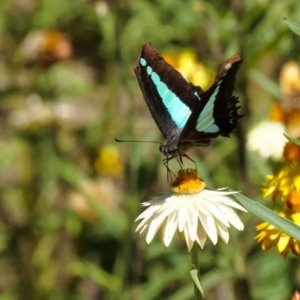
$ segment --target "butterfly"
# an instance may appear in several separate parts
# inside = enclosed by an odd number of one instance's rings
[[[163,58],[150,43],[146,43],[142,47],[136,66],[134,69],[139,85],[153,118],[166,140],[160,147],[160,151],[167,157],[164,161],[166,166],[169,160],[173,158],[179,158],[182,164],[182,157],[187,156],[186,151],[192,147],[202,147],[210,145],[210,139],[218,137],[219,135],[229,137],[229,135],[236,127],[238,120],[242,115],[238,114],[238,98],[232,95],[235,81],[236,74],[242,61],[239,55],[234,55],[225,62],[216,76],[214,82],[207,91],[203,91],[200,87],[186,81],[181,74],[170,65]]]

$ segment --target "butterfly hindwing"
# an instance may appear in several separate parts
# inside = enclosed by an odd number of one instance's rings
[[[213,84],[210,88],[201,95],[201,101],[195,101],[194,104],[193,111],[184,129],[181,133],[180,140],[184,140],[189,141],[193,144],[197,144],[197,141],[207,138],[213,138],[219,135],[228,136],[236,127],[238,120],[242,115],[239,115],[237,111],[239,107],[237,106],[238,98],[232,95],[233,91],[236,74],[242,61],[239,55],[235,55],[225,62],[217,75]]]
[[[234,87],[235,79],[237,72],[242,61],[239,55],[234,55],[224,63],[221,69],[217,75],[214,83],[220,86],[219,92],[221,99],[220,101],[216,101],[214,112],[214,118],[216,123],[220,129],[219,134],[223,136],[228,136],[236,127],[238,120],[242,115],[239,115],[237,111],[241,106],[237,106],[238,98],[232,95]]]
[[[194,106],[195,93],[200,100],[201,95],[203,92],[200,87],[195,87],[186,81],[181,74],[165,61],[149,42],[143,45],[135,70],[135,73],[147,104],[153,117],[164,136],[168,139],[171,135],[178,134],[178,135],[185,126],[191,114]]]

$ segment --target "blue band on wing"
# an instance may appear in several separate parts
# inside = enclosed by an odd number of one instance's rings
[[[191,109],[183,102],[169,89],[165,83],[160,80],[160,76],[152,70],[151,66],[147,66],[147,62],[144,58],[140,58],[140,62],[141,66],[146,67],[146,71],[149,76],[154,84],[156,88],[157,92],[161,98],[164,105],[170,114],[171,118],[179,129],[183,129],[187,121],[191,114]],[[200,99],[199,95],[195,91],[195,95]]]
[[[223,82],[220,79],[213,93],[210,97],[208,101],[201,112],[197,120],[196,130],[200,132],[213,133],[217,133],[220,129],[215,123],[214,117],[213,114],[214,110],[214,106],[218,93],[219,93],[220,85]]]
[[[201,98],[197,92],[195,90],[194,94],[200,101],[201,99]]]

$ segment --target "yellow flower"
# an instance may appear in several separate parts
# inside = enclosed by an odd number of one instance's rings
[[[277,174],[268,176],[269,181],[262,189],[264,198],[271,194],[274,202],[278,198],[276,197],[281,197],[283,200],[295,189],[300,192],[300,166],[298,162],[293,162],[288,164],[283,165],[283,166]]]
[[[286,121],[286,116],[285,112],[282,107],[279,103],[277,103],[273,105],[270,112],[270,118],[272,121],[285,123]]]
[[[226,244],[229,240],[229,235],[228,228],[232,225],[241,231],[245,227],[233,209],[234,208],[244,211],[246,210],[227,196],[237,193],[238,192],[228,192],[223,189],[217,190],[210,190],[204,189],[205,184],[198,176],[196,170],[190,169],[179,171],[178,176],[172,186],[173,192],[167,192],[141,205],[148,207],[135,221],[141,221],[136,230],[141,234],[146,234],[146,242],[150,243],[153,239],[158,231],[160,231],[162,240],[165,247],[169,246],[176,231],[183,240],[184,238],[189,252],[192,249],[194,242],[198,243],[202,249],[208,236],[215,245],[218,240],[218,235]]]
[[[300,161],[300,147],[294,143],[292,142],[287,142],[284,148],[283,155],[284,159],[287,161],[293,162],[294,161]]]
[[[208,89],[213,79],[212,74],[202,63],[198,61],[195,51],[190,49],[186,49],[180,53],[177,59],[173,56],[167,54],[163,55],[165,60],[180,72],[185,79],[190,82],[197,86],[199,86],[204,90]]]
[[[30,62],[38,62],[42,64],[47,66],[58,61],[67,59],[72,56],[73,49],[71,44],[69,40],[66,35],[61,32],[52,30],[52,31],[35,30],[30,32],[26,37],[23,43],[22,51],[25,58]]]
[[[277,197],[281,197],[285,203],[288,199],[289,196],[295,189],[298,193],[300,190],[300,147],[291,142],[287,142],[284,148],[284,157],[286,162],[276,174],[268,176],[269,182],[262,188],[263,197],[266,197],[271,194],[274,202],[277,198]]]
[[[277,174],[269,176],[269,181],[263,188],[263,198],[271,194],[274,202],[278,196],[280,197],[284,205],[284,211],[277,212],[279,215],[288,219],[299,226],[300,224],[300,147],[290,141],[284,146],[283,156],[286,162],[282,167]],[[256,226],[256,230],[261,232],[254,238],[257,240],[263,251],[267,251],[277,245],[278,251],[284,259],[286,257],[290,250],[296,255],[300,255],[300,242],[296,240],[267,222],[264,222]]]
[[[293,189],[289,195],[284,199],[284,203],[287,209],[288,209],[294,212],[300,212],[300,192],[295,189]]]
[[[267,222],[264,222],[256,226],[256,231],[262,231],[254,238],[257,240],[263,251],[268,251],[273,247],[277,245],[278,251],[284,259],[286,257],[290,250],[296,255],[300,255],[300,242],[289,236],[285,233],[279,230],[272,225]],[[279,215],[284,217],[290,220],[299,226],[300,226],[300,213],[298,212],[283,211],[278,213]]]
[[[300,299],[300,295],[299,291],[296,290],[292,296],[291,300],[299,300]]]
[[[119,152],[118,151],[115,147],[110,145],[106,145],[99,150],[97,159],[96,159],[95,163],[95,167],[98,173],[104,175],[108,175],[117,177],[121,175],[123,171],[123,165],[121,161],[121,157]]]
[[[212,77],[210,72],[205,67],[201,62],[197,61],[196,53],[194,51],[190,50],[185,50],[179,55],[178,62],[178,70],[186,79],[186,80],[191,82],[195,85],[199,86],[204,90],[208,89],[212,81]]]
[[[299,64],[295,61],[287,61],[282,67],[280,73],[280,79],[279,79],[281,90],[282,90],[284,94],[290,94],[294,91],[296,90],[300,90],[300,71]]]
[[[295,61],[289,61],[283,65],[280,74],[280,78],[279,80],[282,93],[280,104],[282,111],[282,118],[287,130],[287,133],[292,137],[297,138],[300,134],[300,105],[298,100],[300,95],[300,68],[299,64]],[[274,117],[277,114],[273,114]]]

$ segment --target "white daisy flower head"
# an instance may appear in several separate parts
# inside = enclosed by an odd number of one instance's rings
[[[166,192],[150,201],[141,204],[148,208],[135,219],[140,222],[135,232],[146,235],[146,241],[148,245],[159,231],[165,248],[169,246],[176,231],[178,232],[180,237],[186,241],[188,252],[192,249],[194,242],[197,242],[202,249],[208,236],[213,243],[216,244],[219,236],[226,244],[229,240],[229,235],[228,228],[232,225],[241,231],[245,228],[240,219],[232,208],[247,212],[243,207],[228,197],[228,196],[239,192],[229,192],[224,189],[214,190],[209,190],[205,189],[205,182],[200,179],[195,169],[179,170],[176,180],[171,185],[172,191]]]
[[[257,125],[249,132],[248,137],[247,148],[251,151],[257,151],[262,158],[272,158],[275,160],[279,160],[282,156],[282,149],[286,142],[286,139],[284,135],[285,131],[285,127],[282,123],[273,121],[263,121]]]

